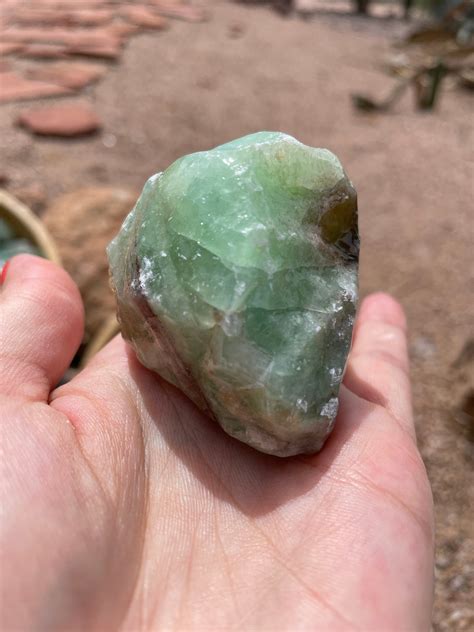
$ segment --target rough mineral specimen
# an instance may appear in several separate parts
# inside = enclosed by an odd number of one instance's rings
[[[333,426],[338,407],[338,392],[350,346],[357,294],[358,241],[356,193],[337,158],[329,150],[307,147],[284,133],[256,133],[207,151],[185,156],[147,182],[141,196],[108,250],[123,335],[134,347],[141,362],[178,387],[220,424],[227,433],[263,452],[281,456],[318,452]]]

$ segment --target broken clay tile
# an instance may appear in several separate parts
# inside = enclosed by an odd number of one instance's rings
[[[2,72],[0,75],[0,102],[10,102],[38,98],[63,95],[72,93],[69,89],[62,86],[41,81],[36,81],[24,78],[14,72]]]
[[[17,120],[19,124],[35,134],[46,136],[69,137],[81,136],[86,134],[90,134],[100,129],[101,124],[100,120],[95,112],[89,104],[85,102],[76,102],[78,103],[60,104],[38,108],[33,108],[22,112]]]
[[[80,44],[68,46],[66,52],[70,55],[75,55],[110,60],[115,60],[120,56],[121,50],[121,46],[112,44],[101,44],[94,45]]]
[[[69,63],[64,63],[51,64],[30,69],[27,72],[28,77],[32,79],[54,83],[72,89],[79,89],[97,80],[103,76],[106,70],[105,67],[96,65],[80,63]]]
[[[112,34],[105,28],[85,29],[76,29],[52,28],[54,29],[28,28],[23,29],[17,28],[10,28],[3,31],[2,35],[3,41],[22,42],[37,42],[51,44],[63,44],[69,46],[120,46],[120,38],[116,35]]]
[[[144,28],[159,29],[165,28],[167,24],[166,19],[159,15],[148,7],[144,5],[131,5],[127,6],[124,6],[119,9],[120,15],[130,21],[131,23]]]
[[[84,9],[93,10],[104,5],[105,4],[104,0],[19,0],[22,4],[22,8],[37,8],[39,4],[43,8],[56,8],[61,7],[71,9]]]
[[[31,8],[23,9],[14,13],[11,21],[21,25],[25,25],[70,26],[97,26],[105,24],[112,19],[114,13],[109,9],[88,9],[70,10],[67,8],[55,8],[51,6],[50,8],[35,9]]]
[[[64,45],[52,44],[27,44],[19,55],[22,57],[37,59],[61,59],[66,57]]]
[[[151,4],[157,9],[159,13],[167,17],[179,19],[190,22],[201,22],[207,19],[207,13],[200,7],[183,4],[172,0],[150,0]]]
[[[23,46],[22,44],[11,42],[0,42],[0,56],[5,56],[14,53],[16,53],[22,50]]]

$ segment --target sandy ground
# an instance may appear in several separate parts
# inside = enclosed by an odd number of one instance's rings
[[[447,91],[436,114],[417,114],[408,95],[389,116],[371,116],[354,113],[348,95],[355,90],[383,94],[391,84],[378,68],[391,37],[403,31],[397,20],[374,20],[321,15],[309,21],[282,17],[267,9],[214,2],[210,22],[199,24],[174,23],[170,32],[133,37],[122,59],[98,85],[85,91],[105,123],[103,133],[95,138],[74,141],[34,140],[11,124],[21,106],[10,105],[0,108],[0,133],[3,144],[0,173],[8,177],[11,191],[43,191],[47,201],[84,185],[118,185],[139,191],[146,178],[184,153],[206,148],[259,129],[283,130],[312,145],[329,147],[340,157],[359,192],[362,243],[361,294],[383,289],[394,294],[404,304],[409,318],[415,407],[419,440],[433,488],[437,522],[436,602],[433,621],[435,630],[474,630],[474,560],[472,518],[473,498],[473,342],[472,338],[473,278],[472,254],[473,146],[472,96],[456,90]]]

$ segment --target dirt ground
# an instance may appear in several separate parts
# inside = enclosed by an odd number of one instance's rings
[[[15,103],[0,108],[0,133],[3,144],[0,171],[7,187],[41,210],[59,195],[86,186],[119,186],[139,191],[147,177],[169,165],[176,157],[261,129],[286,131],[307,144],[331,148],[341,159],[359,192],[362,245],[361,260],[361,295],[377,290],[392,292],[403,304],[409,317],[414,399],[419,441],[433,487],[437,524],[436,596],[433,630],[474,630],[474,585],[473,482],[474,397],[473,380],[474,344],[472,326],[473,299],[472,222],[474,137],[471,96],[454,88],[447,90],[435,114],[416,113],[410,94],[388,115],[360,115],[352,109],[349,94],[356,91],[382,95],[392,83],[379,69],[391,39],[405,29],[399,20],[369,19],[320,14],[309,20],[280,16],[268,8],[213,1],[210,21],[199,24],[176,22],[168,32],[132,37],[120,63],[115,65],[101,82],[85,91],[105,125],[100,136],[75,141],[35,140],[12,124],[21,106]],[[81,221],[94,223],[92,216]]]

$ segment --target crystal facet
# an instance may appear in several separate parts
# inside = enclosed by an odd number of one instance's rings
[[[356,193],[337,158],[328,150],[309,147],[282,133],[258,132],[210,150],[184,156],[166,170],[149,179],[138,202],[109,248],[111,274],[123,335],[133,345],[141,362],[177,387],[219,422],[227,433],[261,451],[280,456],[318,452],[333,426],[338,406],[338,393],[350,345],[357,295],[358,242]]]

